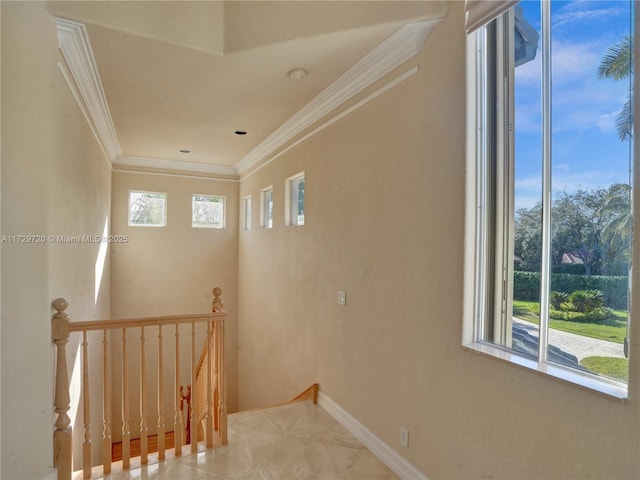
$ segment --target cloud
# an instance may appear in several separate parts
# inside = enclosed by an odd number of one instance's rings
[[[554,83],[564,83],[584,78],[588,76],[596,76],[598,66],[602,57],[602,46],[591,42],[570,42],[558,40],[552,42],[552,73]]]
[[[610,47],[615,44],[629,31],[629,5],[622,2],[557,2],[552,14],[552,64],[553,190],[572,193],[579,189],[608,188],[612,183],[628,182],[628,160],[627,147],[618,140],[614,119],[625,102],[628,92],[628,83],[598,78],[597,72],[600,62]],[[536,59],[515,69],[516,97],[515,113],[516,131],[516,160],[521,166],[516,166],[515,197],[516,208],[531,207],[541,200],[541,176],[534,164],[539,163],[541,124],[540,108],[541,72],[541,47],[539,47]],[[532,11],[531,18],[535,20],[536,16]]]
[[[615,119],[617,112],[612,113],[605,113],[600,115],[596,123],[598,127],[602,132],[607,133],[616,132],[616,128]]]
[[[628,183],[628,172],[594,169],[582,171],[577,171],[568,164],[563,163],[553,165],[552,172],[552,189],[554,198],[560,192],[566,192],[570,194],[579,190],[594,190],[608,187],[616,183]],[[515,206],[516,211],[521,208],[530,208],[541,201],[542,179],[539,174],[517,179],[514,184],[515,190]]]
[[[524,196],[520,195],[515,197],[514,211],[516,212],[521,209],[529,209],[535,206],[541,202],[541,195],[533,196]]]
[[[622,7],[615,2],[608,2],[608,4],[596,3],[589,3],[582,1],[576,1],[572,2],[568,2],[552,16],[552,28],[560,28],[566,26],[572,26],[577,22],[581,22],[584,24],[590,24],[610,22],[613,18],[623,16],[628,18],[629,12],[627,8]]]
[[[538,51],[535,58],[533,60],[519,66],[515,70],[515,81],[521,84],[534,84],[539,85],[541,76],[541,62],[540,47],[538,47]]]
[[[542,177],[538,175],[536,176],[532,176],[519,179],[516,179],[514,186],[516,190],[525,191],[529,191],[533,190],[536,191],[541,189],[542,183]]]
[[[592,169],[579,172],[574,171],[570,168],[561,172],[554,172],[552,175],[552,186],[553,192],[565,191],[570,193],[582,189],[593,190],[603,188],[608,188],[611,184],[628,182],[628,176],[626,172],[608,170]]]
[[[554,83],[565,83],[581,79],[587,76],[597,77],[597,69],[606,49],[601,43],[587,42],[573,42],[555,39],[552,43],[552,74]],[[516,68],[515,73],[516,82],[524,86],[540,87],[542,68],[540,46],[535,59]]]

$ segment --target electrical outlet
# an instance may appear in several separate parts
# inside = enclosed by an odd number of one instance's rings
[[[342,306],[346,306],[346,292],[344,291],[338,291],[337,296],[337,301],[338,305]]]
[[[400,430],[400,443],[406,448],[408,448],[409,438],[409,431],[406,427],[401,427]]]

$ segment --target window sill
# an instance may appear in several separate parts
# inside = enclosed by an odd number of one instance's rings
[[[557,364],[549,363],[541,363],[534,359],[522,355],[510,350],[494,345],[482,342],[475,342],[470,344],[464,345],[464,348],[474,352],[485,354],[498,359],[566,381],[597,392],[619,399],[624,399],[628,398],[628,390],[626,385],[624,384],[603,378],[587,373],[582,373],[573,369]]]

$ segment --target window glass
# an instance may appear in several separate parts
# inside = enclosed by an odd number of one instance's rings
[[[630,254],[631,120],[629,99],[631,90],[630,20],[632,16],[630,2],[552,2],[550,23],[552,44],[551,95],[552,132],[551,137],[551,271],[549,304],[548,357],[561,363],[627,382],[627,368],[623,345],[628,321],[627,293]]]
[[[251,224],[252,202],[252,196],[248,196],[243,198],[243,209],[242,213],[243,229],[246,230],[251,230]]]
[[[631,245],[632,113],[631,2],[615,1],[547,2],[524,1],[480,31],[481,67],[478,78],[480,116],[480,208],[478,245],[481,258],[477,281],[479,321],[475,329],[477,339],[508,349],[541,363],[554,363],[600,379],[623,384],[627,382],[626,346]]]
[[[130,191],[128,203],[128,226],[156,226],[161,227],[166,226],[166,209],[167,193]]]
[[[305,213],[304,208],[304,194],[305,180],[304,173],[301,173],[287,180],[288,199],[287,224],[290,225],[304,225],[304,217]]]
[[[214,228],[221,229],[225,227],[225,198],[222,196],[193,194],[192,199],[192,227],[199,228]]]
[[[273,228],[273,187],[268,187],[261,192],[261,228]]]

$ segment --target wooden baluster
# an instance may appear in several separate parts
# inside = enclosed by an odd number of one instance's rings
[[[91,468],[92,464],[91,457],[91,449],[92,443],[90,431],[90,396],[89,373],[88,350],[87,332],[83,330],[82,357],[82,385],[83,407],[83,419],[84,423],[83,442],[83,479],[91,478]]]
[[[222,331],[220,327],[220,320],[214,321],[214,350],[213,354],[214,364],[215,386],[214,394],[215,406],[214,416],[215,422],[215,427],[222,444],[226,444],[226,412],[224,418],[225,432],[223,436],[222,426],[223,413],[222,405],[223,381],[221,349],[221,337]],[[214,298],[212,302],[212,312],[217,313],[224,312],[224,306],[221,297],[222,291],[220,287],[215,287],[212,291]]]
[[[224,344],[224,319],[219,319],[219,339],[218,341],[219,357],[219,423],[221,443],[224,445],[228,443],[227,434],[227,418],[225,377],[226,379],[224,357],[225,353]]]
[[[194,399],[197,399],[196,370],[197,366],[196,361],[196,339],[195,322],[191,322],[191,385],[194,387],[191,395],[189,412],[191,417],[187,420],[190,422],[190,436],[191,452],[193,453],[197,452],[198,438],[198,428],[196,418],[195,408],[199,407],[198,405],[194,405]]]
[[[158,460],[165,460],[165,427],[163,411],[164,380],[163,357],[163,344],[162,325],[158,325],[158,395],[157,399],[158,415],[157,433],[158,449]]]
[[[130,427],[129,422],[130,418],[129,401],[128,368],[127,341],[126,334],[126,328],[123,328],[122,333],[122,468],[127,471],[130,467]]]
[[[207,350],[206,357],[207,355],[206,378],[206,406],[207,410],[206,417],[206,448],[209,449],[213,448],[213,401],[212,378],[212,344],[211,346],[212,338],[212,323],[210,320],[207,324],[207,337],[206,346]]]
[[[218,407],[219,401],[219,396],[218,355],[217,341],[218,335],[216,323],[214,320],[212,327],[213,331],[213,336],[211,350],[212,348],[213,376],[213,411],[214,429],[219,435],[219,417],[218,415],[219,411]]]
[[[63,298],[59,298],[53,301],[53,306],[57,312],[52,316],[52,341],[56,345],[57,353],[55,384],[55,411],[57,415],[54,434],[54,465],[57,469],[57,478],[61,480],[70,480],[72,473],[72,431],[70,419],[67,413],[70,407],[69,385],[66,358],[66,346],[69,336],[69,318],[65,311],[69,303]]]
[[[111,454],[112,448],[111,421],[111,367],[109,339],[109,333],[108,329],[104,329],[103,334],[103,453],[103,472],[108,475],[111,471],[111,466],[112,458]]]
[[[176,323],[175,340],[175,382],[174,389],[175,387],[174,396],[175,400],[174,421],[174,434],[175,456],[181,456],[182,452],[182,440],[183,432],[182,417],[180,409],[181,398],[180,389],[180,368],[179,341],[180,337],[179,328],[179,324]]]
[[[144,326],[141,326],[140,347],[140,450],[141,464],[144,465],[148,464],[148,429],[146,415],[147,417],[147,389],[146,366],[145,343]]]

